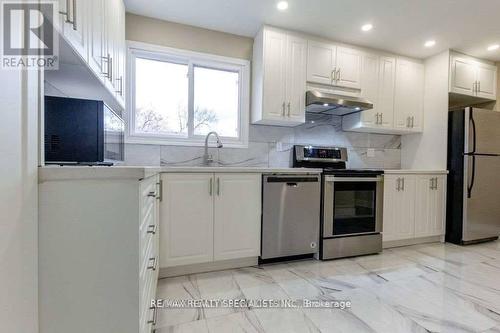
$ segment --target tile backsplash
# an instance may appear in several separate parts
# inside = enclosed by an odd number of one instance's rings
[[[303,144],[348,147],[348,168],[373,168],[398,169],[401,165],[401,141],[400,136],[363,133],[344,132],[341,128],[342,118],[322,115],[308,115],[306,123],[297,127],[292,128],[272,126],[250,125],[249,142],[248,148],[210,148],[211,152],[220,165],[227,166],[289,167],[291,162],[292,148],[294,144]],[[125,148],[125,165],[197,166],[202,165],[203,147],[127,144]],[[368,154],[369,148],[373,154]]]

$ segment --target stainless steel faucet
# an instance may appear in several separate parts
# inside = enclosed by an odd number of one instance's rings
[[[208,145],[209,137],[214,134],[217,140],[217,148],[221,148],[224,146],[223,145],[217,132],[213,131],[208,133],[205,139],[205,149],[203,157],[203,161],[204,165],[210,165],[213,161],[213,156],[208,154]]]

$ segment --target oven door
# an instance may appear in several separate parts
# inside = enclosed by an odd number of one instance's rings
[[[382,229],[383,189],[383,176],[357,177],[347,177],[331,176],[327,175],[324,179],[323,214],[323,238],[353,235],[358,235],[380,233]]]

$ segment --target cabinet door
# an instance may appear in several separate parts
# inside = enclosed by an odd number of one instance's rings
[[[118,19],[117,21],[115,35],[115,51],[114,49],[116,67],[115,68],[114,83],[116,96],[119,102],[124,106],[124,95],[125,83],[124,81],[125,69],[125,9],[122,0],[115,0],[116,4],[116,11]]]
[[[87,12],[88,8],[88,0],[69,0],[64,2],[63,10],[66,14],[62,29],[65,38],[85,61],[88,61],[88,28],[87,28],[89,16]]]
[[[483,98],[491,99],[492,100],[496,100],[497,82],[497,70],[496,66],[488,65],[489,64],[478,63],[476,68],[477,72],[477,80],[478,84],[477,89],[477,96]]]
[[[386,175],[384,187],[384,208],[383,231],[383,241],[390,241],[408,239],[414,237],[415,229],[414,231],[415,219],[414,215],[415,209],[415,192],[416,182],[414,176],[402,175]]]
[[[476,70],[474,62],[470,59],[463,57],[453,56],[451,60],[450,92],[461,94],[473,96],[475,95]]]
[[[162,200],[160,207],[160,230],[160,267],[166,267],[209,262],[213,260],[213,187],[214,183],[213,174],[162,174],[163,187]]]
[[[334,72],[336,65],[336,46],[329,44],[312,41],[308,41],[307,70],[307,81],[309,82],[329,85],[333,85]]]
[[[286,76],[286,43],[287,35],[276,31],[266,30],[264,34],[264,97],[263,108],[264,118],[269,119],[281,119],[285,116],[286,108],[285,84]]]
[[[307,51],[307,41],[289,34],[287,42],[287,59],[286,82],[287,115],[291,121],[301,123],[305,122],[305,105],[306,83]]]
[[[362,85],[361,92],[361,96],[373,103],[374,107],[373,109],[364,111],[361,113],[362,121],[364,126],[378,126],[380,118],[379,98],[379,56],[371,54],[365,54],[363,58],[362,73],[362,77],[361,81]]]
[[[259,256],[260,252],[261,201],[261,174],[215,174],[214,235],[214,260],[225,260],[238,258],[255,257]]]
[[[420,237],[439,236],[444,234],[445,202],[445,195],[446,177],[438,175],[425,175],[417,177],[415,228],[415,237]]]
[[[396,59],[389,57],[380,57],[380,74],[378,84],[378,89],[377,110],[381,115],[381,126],[389,128],[393,127],[394,119],[394,100],[395,88],[396,66]]]
[[[361,89],[361,76],[362,60],[362,56],[361,52],[353,49],[342,47],[337,48],[336,62],[336,66],[339,71],[338,77],[335,83],[336,86],[355,89]]]
[[[422,64],[402,59],[398,59],[396,69],[396,82],[394,108],[395,116],[395,127],[401,129],[418,132],[422,130],[423,122],[423,101],[424,79],[424,69]]]
[[[90,0],[88,4],[89,8],[89,64],[92,69],[100,78],[104,79],[103,74],[104,74],[103,63],[106,55],[104,54],[105,48],[105,0]]]

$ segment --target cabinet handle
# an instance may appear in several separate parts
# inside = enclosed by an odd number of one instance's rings
[[[60,11],[58,12],[61,14],[65,16],[66,17],[65,22],[70,24],[74,24],[72,20],[70,20],[70,14],[69,16],[70,6],[70,0],[66,0],[66,12]]]
[[[148,265],[147,268],[149,270],[151,270],[156,271],[157,267],[157,260],[155,256],[154,258],[150,258],[149,260],[150,264],[152,261],[152,265]]]
[[[411,127],[414,128],[414,116],[412,116],[411,119]]]
[[[438,177],[434,178],[435,186],[434,184],[434,189],[437,190],[438,190],[438,178],[436,178]]]
[[[110,55],[109,58],[109,79],[111,82],[112,84],[114,75],[113,68],[113,59]]]
[[[286,109],[285,111],[286,105],[285,101],[284,103],[283,101],[282,108],[282,116],[284,117],[286,114]]]
[[[153,324],[151,325],[156,326],[157,322],[157,308],[156,306],[152,306],[148,309],[153,310],[153,317],[152,319],[147,321],[147,324]]]
[[[396,186],[396,190],[399,191],[401,190],[401,178],[397,178]]]
[[[336,72],[336,68],[335,66],[331,72],[331,83],[332,85],[335,80],[336,82],[336,76],[337,70]]]
[[[217,192],[217,196],[220,196],[220,178],[217,178],[216,182]]]
[[[405,178],[402,178],[401,181],[402,181],[402,185],[401,190],[404,191],[405,191]]]
[[[212,196],[213,194],[213,180],[211,177],[209,184],[209,195]]]
[[[158,188],[158,192],[157,199],[157,201],[158,199],[161,203],[163,199],[163,180],[159,179],[161,180],[157,183]]]
[[[339,67],[338,72],[337,80],[335,81],[340,81],[341,79],[341,70]]]
[[[111,57],[109,53],[108,53],[106,57],[101,57],[104,63],[105,62],[107,66],[107,71],[102,73],[105,75],[103,76],[109,79],[111,78],[110,72],[111,62]]]
[[[120,82],[119,88],[120,89],[115,92],[121,95],[122,97],[123,95],[123,78],[121,75],[120,78],[116,79],[116,81]]]
[[[150,234],[155,235],[156,233],[156,225],[149,225],[147,229],[147,234]]]
[[[73,6],[73,21],[72,23],[74,32],[75,31],[77,31],[77,8],[76,1],[78,0],[72,0]]]
[[[481,81],[478,81],[477,92],[478,94],[481,90]]]
[[[146,195],[149,197],[156,198],[156,193],[153,191],[150,192]]]
[[[288,112],[288,117],[292,116],[291,115],[291,102],[288,102],[287,106]]]

